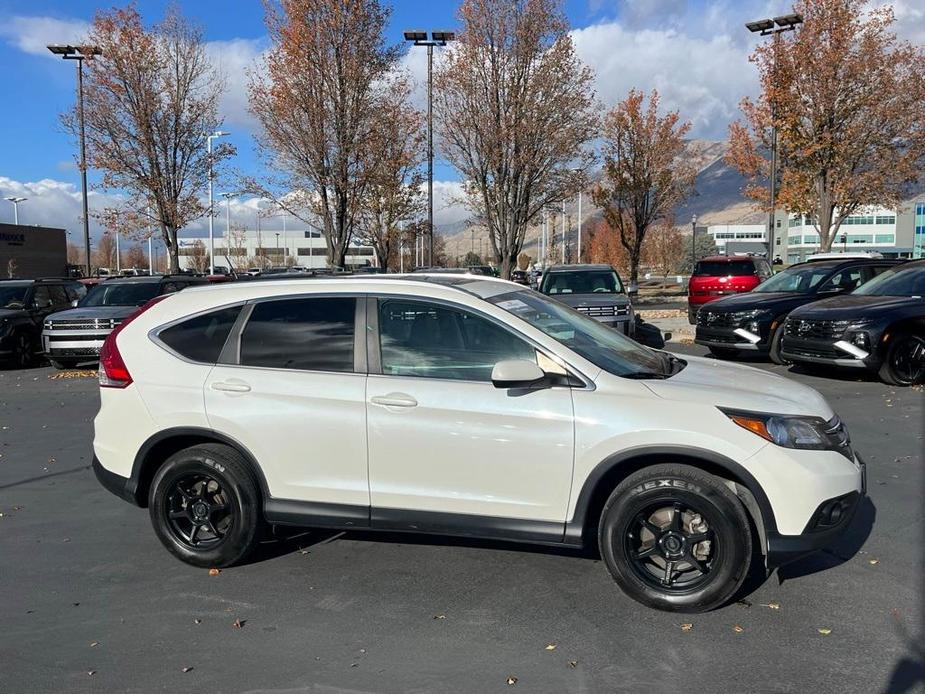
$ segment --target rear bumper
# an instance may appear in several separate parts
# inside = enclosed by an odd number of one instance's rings
[[[784,535],[774,531],[767,532],[767,565],[769,569],[779,567],[831,546],[833,542],[847,531],[861,502],[866,496],[866,465],[858,458],[861,475],[861,488],[857,490],[827,500],[820,504],[800,535]],[[836,505],[839,509],[839,516],[837,522],[826,522]]]
[[[139,505],[135,494],[136,488],[136,484],[129,478],[123,477],[103,467],[98,458],[94,454],[92,465],[93,470],[98,480],[103,487],[112,493],[126,501],[134,505]]]

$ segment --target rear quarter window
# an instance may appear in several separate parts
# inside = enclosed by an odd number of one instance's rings
[[[749,260],[725,262],[719,261],[700,261],[696,264],[694,274],[696,276],[744,276],[757,274],[753,261]]]
[[[161,331],[158,336],[165,345],[182,356],[193,361],[213,364],[217,361],[242,306],[234,306],[199,315],[183,321]]]

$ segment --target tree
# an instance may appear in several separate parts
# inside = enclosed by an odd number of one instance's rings
[[[482,258],[478,254],[472,251],[468,251],[462,260],[462,266],[468,267],[472,266],[483,265]]]
[[[628,254],[626,249],[620,242],[618,235],[606,219],[598,218],[588,224],[587,255],[591,263],[604,263],[624,272],[629,265]]]
[[[136,244],[129,247],[126,256],[126,266],[130,268],[137,269],[146,268],[148,265],[147,257],[141,246]]]
[[[209,258],[209,254],[205,244],[202,240],[196,239],[190,247],[188,256],[189,268],[198,273],[203,273],[208,271],[210,265]]]
[[[643,244],[650,226],[670,219],[676,206],[688,197],[693,188],[696,169],[684,156],[685,144],[684,137],[691,127],[689,122],[681,122],[677,110],[660,117],[658,111],[660,99],[657,91],[653,90],[645,106],[646,95],[632,89],[627,97],[616,105],[605,117],[603,130],[604,154],[603,180],[592,192],[594,202],[600,207],[607,222],[616,232],[628,255],[630,284],[637,283]]]
[[[642,261],[656,270],[664,277],[676,272],[684,257],[685,251],[684,240],[678,228],[673,224],[673,220],[668,219],[653,226],[647,235],[643,246]]]
[[[526,252],[522,252],[518,255],[517,262],[517,268],[521,270],[526,270],[529,266],[532,261],[532,257]]]
[[[418,168],[424,149],[423,119],[420,113],[409,105],[411,87],[404,78],[394,78],[390,84],[390,94],[385,98],[382,111],[374,129],[376,157],[361,207],[359,235],[363,242],[373,247],[379,267],[387,270],[393,247],[399,243],[399,223],[417,215],[423,208],[422,189],[423,177]]]
[[[763,185],[771,171],[765,153],[770,149],[772,124],[779,132],[780,187],[777,203],[791,211],[809,215],[820,234],[820,250],[829,251],[844,219],[866,205],[896,206],[908,192],[907,186],[919,177],[925,158],[925,52],[897,39],[891,28],[895,18],[890,7],[869,8],[863,0],[798,0],[793,8],[805,18],[802,28],[758,47],[752,57],[759,70],[762,93],[757,102],[745,98],[741,105],[745,121],[731,124],[729,161],[750,180],[745,192],[768,210],[769,196]]]
[[[200,30],[186,21],[172,5],[161,22],[148,31],[143,27],[141,17],[132,4],[125,8],[98,12],[90,26],[87,42],[100,48],[102,54],[85,62],[84,95],[88,165],[103,172],[101,187],[119,190],[126,195],[120,207],[103,211],[104,224],[111,229],[119,228],[128,217],[134,220],[129,226],[137,228],[153,225],[159,229],[169,252],[172,272],[178,269],[177,231],[208,211],[199,198],[208,180],[210,158],[206,151],[206,135],[222,126],[216,110],[224,84],[208,59]],[[235,152],[232,146],[223,144],[213,148],[211,162],[215,167]],[[76,136],[79,124],[73,111],[63,116],[64,125]]]
[[[94,262],[97,267],[105,267],[115,269],[116,265],[116,256],[115,239],[111,233],[106,232],[98,239]]]
[[[282,179],[269,187],[250,182],[261,194],[273,199],[293,215],[314,226],[320,223],[327,246],[329,264],[340,267],[344,266],[346,252],[356,230],[363,201],[376,170],[377,126],[386,107],[391,81],[388,73],[398,61],[398,48],[384,46],[383,31],[391,12],[377,0],[266,0],[266,22],[272,46],[263,60],[263,70],[253,74],[249,86],[251,109],[262,129],[257,144],[283,172]],[[288,201],[278,201],[273,193],[272,187],[289,189]],[[304,217],[306,209],[314,215]]]
[[[230,230],[226,233],[227,253],[234,270],[238,271],[247,270],[247,240],[246,231],[242,225],[233,222]]]
[[[508,278],[522,247],[527,227],[546,205],[574,195],[595,155],[586,145],[596,135],[597,117],[594,109],[593,72],[578,59],[559,0],[464,0],[458,14],[463,30],[434,77],[437,126],[446,158],[462,173],[468,204],[487,230],[492,254],[504,278]]]
[[[695,235],[693,254],[692,253],[690,239],[686,239],[683,245],[682,251],[683,257],[679,267],[679,271],[685,274],[690,274],[696,261],[708,256],[716,255],[718,252],[714,237],[708,233],[701,232]]]

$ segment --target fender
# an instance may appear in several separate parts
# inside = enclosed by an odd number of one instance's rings
[[[726,457],[709,450],[693,447],[662,445],[632,447],[614,454],[597,464],[585,480],[579,493],[573,516],[566,524],[564,541],[568,544],[581,544],[585,532],[596,524],[596,520],[588,517],[603,491],[608,496],[614,487],[599,488],[600,483],[613,476],[621,480],[651,462],[684,462],[703,468],[707,471],[729,479],[745,488],[752,496],[760,514],[755,520],[763,525],[763,531],[759,528],[760,535],[776,532],[776,523],[771,505],[763,489],[754,477],[740,464]],[[742,498],[746,508],[751,512],[750,501]]]

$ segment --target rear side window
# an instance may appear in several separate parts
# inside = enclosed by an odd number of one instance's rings
[[[241,305],[214,311],[191,318],[167,328],[159,333],[159,339],[170,348],[184,357],[193,361],[212,364],[216,363],[224,345],[241,309]]]
[[[354,342],[356,299],[345,297],[320,297],[316,298],[291,299],[261,302],[255,305],[242,335],[240,361],[242,365],[259,367],[338,372],[352,372],[354,368]]]
[[[720,261],[699,261],[696,265],[694,275],[699,276],[735,276],[752,275],[756,274],[754,263],[750,260],[724,262]]]

